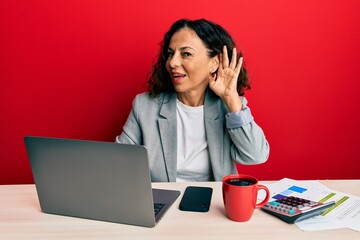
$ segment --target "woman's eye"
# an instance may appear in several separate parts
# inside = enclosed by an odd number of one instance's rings
[[[187,52],[185,52],[181,54],[185,57],[187,57],[191,56],[191,53]]]
[[[169,52],[171,51],[167,52],[167,56],[168,58],[173,56],[173,52]]]

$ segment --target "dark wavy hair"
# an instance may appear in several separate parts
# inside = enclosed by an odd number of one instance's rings
[[[187,19],[180,19],[175,22],[164,36],[164,38],[160,44],[161,49],[156,63],[153,66],[148,76],[148,92],[151,97],[157,97],[160,93],[174,90],[170,75],[166,69],[166,63],[168,55],[168,50],[171,38],[178,31],[184,28],[188,28],[194,31],[202,41],[208,50],[210,58],[222,53],[224,44],[225,46],[226,44],[229,58],[230,60],[232,56],[232,50],[235,46],[235,43],[229,33],[221,26],[208,20],[204,19],[191,20]],[[237,91],[240,96],[243,96],[246,89],[250,89],[250,82],[248,78],[247,70],[242,66],[237,83]],[[237,52],[237,61],[242,56],[242,52]]]

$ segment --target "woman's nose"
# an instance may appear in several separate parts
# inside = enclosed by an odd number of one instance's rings
[[[179,54],[174,54],[171,58],[169,64],[171,68],[175,68],[179,66],[180,65],[180,61],[178,55]]]

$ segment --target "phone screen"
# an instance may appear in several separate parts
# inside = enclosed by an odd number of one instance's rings
[[[213,189],[209,187],[188,186],[185,191],[181,200],[179,207],[180,210],[185,211],[206,212],[208,212],[210,207],[211,200]]]

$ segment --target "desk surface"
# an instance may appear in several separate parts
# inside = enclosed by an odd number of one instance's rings
[[[182,194],[157,225],[153,228],[148,228],[119,224],[69,217],[60,216],[42,213],[40,209],[34,185],[0,185],[0,239],[6,239],[122,239],[224,239],[249,239],[253,240],[260,239],[272,240],[270,239],[292,239],[339,239],[348,240],[360,239],[360,233],[349,229],[341,229],[311,232],[304,232],[295,225],[289,225],[271,216],[260,210],[255,210],[250,221],[243,223],[233,222],[226,218],[223,205],[220,182],[208,182],[204,183],[154,183],[152,187],[179,190],[183,193],[187,185],[198,186],[209,186],[214,188],[210,211],[206,213],[185,212],[177,210]],[[334,190],[360,196],[360,180],[328,180],[320,182]],[[260,182],[264,184],[271,182]]]

